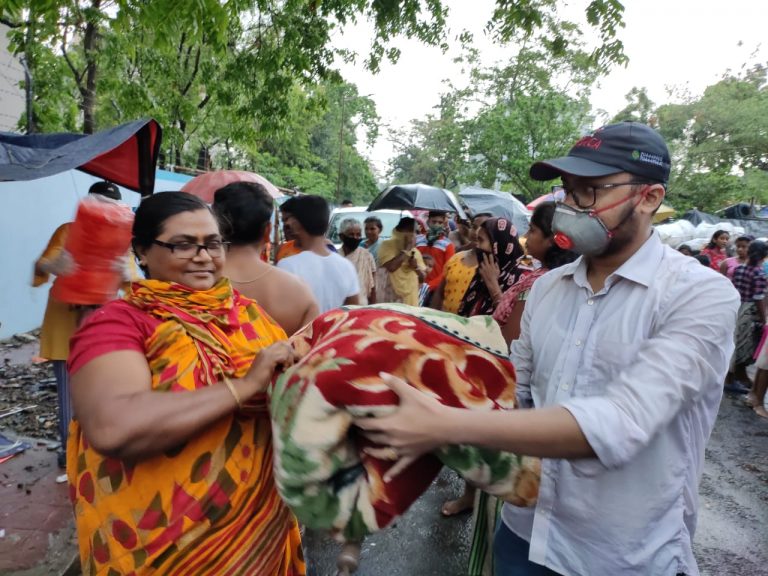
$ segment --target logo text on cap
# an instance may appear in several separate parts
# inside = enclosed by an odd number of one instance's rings
[[[594,150],[598,150],[602,144],[602,140],[593,136],[586,136],[577,141],[574,147],[583,147],[590,148]]]

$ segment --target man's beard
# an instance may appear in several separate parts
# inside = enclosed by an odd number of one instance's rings
[[[614,231],[614,235],[610,240],[606,248],[598,257],[608,257],[619,253],[634,241],[637,232],[640,226],[634,204],[630,204],[627,211],[623,214],[619,225]]]

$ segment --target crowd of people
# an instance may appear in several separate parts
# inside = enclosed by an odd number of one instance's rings
[[[768,287],[768,243],[749,235],[737,236],[732,246],[730,233],[725,230],[716,230],[705,247],[697,255],[686,245],[679,246],[678,251],[698,259],[703,265],[710,267],[727,277],[738,291],[741,299],[734,336],[735,349],[725,381],[725,391],[744,394],[744,403],[762,418],[768,418],[768,412],[765,407],[765,397],[768,384],[768,329],[766,322],[768,310],[765,303],[766,291]],[[756,371],[754,379],[749,378],[747,368],[754,364]]]
[[[768,338],[764,337],[767,245],[744,236],[736,239],[734,256],[729,257],[729,238],[717,233],[705,251],[706,267],[663,244],[650,224],[666,193],[671,161],[664,139],[646,125],[629,122],[604,127],[576,143],[567,156],[533,164],[529,175],[535,180],[563,179],[566,201],[537,205],[525,236],[499,214],[479,213],[450,225],[451,214],[430,210],[422,227],[414,217],[403,217],[386,238],[379,218],[344,219],[339,226],[340,249],[326,240],[331,208],[321,196],[293,196],[280,206],[285,239],[271,264],[263,258],[271,233],[274,201],[262,184],[239,182],[216,191],[212,206],[182,191],[161,193],[143,200],[134,216],[132,250],[144,276],[123,287],[123,295],[91,313],[86,320],[44,325],[43,336],[56,331],[63,342],[53,353],[61,390],[70,392],[75,417],[62,435],[84,574],[244,574],[298,576],[306,573],[298,524],[276,491],[272,468],[272,442],[264,394],[275,370],[295,361],[286,339],[321,314],[342,306],[390,303],[429,307],[462,317],[491,316],[500,326],[517,373],[518,410],[492,413],[448,408],[386,373],[381,379],[400,396],[400,408],[390,416],[357,420],[361,432],[405,461],[446,444],[467,444],[544,458],[536,508],[516,508],[466,486],[464,494],[441,507],[446,517],[475,510],[470,575],[609,574],[698,574],[692,547],[704,450],[726,385],[747,382],[746,367],[756,360],[758,372],[746,399],[761,416],[768,374]],[[48,249],[36,266],[38,285],[50,274],[67,274],[68,257],[61,245]]]

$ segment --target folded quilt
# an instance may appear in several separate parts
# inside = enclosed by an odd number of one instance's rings
[[[479,316],[468,319],[432,310],[395,304],[335,309],[319,317],[290,339],[301,360],[277,378],[269,391],[275,453],[275,477],[280,494],[302,523],[314,529],[328,529],[342,539],[357,540],[390,524],[426,490],[445,463],[477,487],[521,507],[536,504],[540,465],[538,459],[468,446],[449,446],[420,458],[386,484],[382,477],[394,463],[364,453],[365,447],[375,447],[352,424],[357,417],[390,415],[398,406],[398,396],[384,384],[378,374],[383,371],[399,377],[448,406],[485,411],[515,409],[515,371],[505,352],[505,342],[497,325],[491,317]]]

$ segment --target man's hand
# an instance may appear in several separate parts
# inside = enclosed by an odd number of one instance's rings
[[[112,269],[116,272],[120,274],[122,282],[129,282],[132,280],[129,260],[132,256],[126,255],[116,259],[112,263]]]
[[[65,276],[70,275],[76,272],[77,266],[73,258],[69,252],[63,249],[59,253],[56,258],[48,262],[43,262],[38,266],[44,272],[58,276]]]
[[[380,373],[383,382],[400,397],[399,407],[392,415],[375,418],[362,418],[355,421],[356,425],[363,430],[366,437],[383,448],[374,448],[370,455],[381,457],[381,454],[389,454],[399,462],[385,475],[385,480],[392,478],[420,456],[444,444],[445,435],[442,430],[450,418],[451,408],[445,407],[433,398],[413,388],[401,379],[386,373]]]

